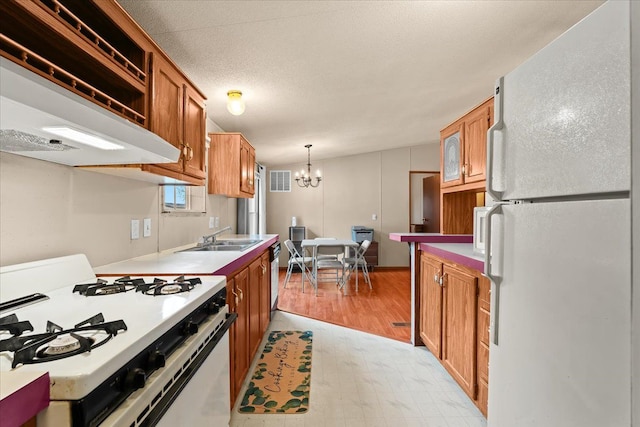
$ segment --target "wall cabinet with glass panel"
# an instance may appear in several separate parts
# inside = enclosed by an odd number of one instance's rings
[[[463,116],[441,130],[441,199],[440,203],[441,233],[446,234],[469,234],[473,232],[472,216],[474,207],[484,205],[484,193],[486,181],[486,154],[487,132],[493,122],[493,97],[488,99]]]

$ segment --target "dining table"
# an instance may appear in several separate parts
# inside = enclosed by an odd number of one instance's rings
[[[348,254],[349,248],[353,248],[355,253],[357,254],[357,249],[360,244],[353,240],[347,239],[317,238],[315,239],[305,239],[301,241],[301,248],[304,250],[309,249],[310,256],[312,257],[312,276],[311,278],[317,294],[318,290],[318,271],[317,267],[318,253],[318,248],[322,246],[340,246],[344,247],[345,258]],[[344,295],[348,295],[348,287],[344,281],[344,273],[341,286],[343,290]]]

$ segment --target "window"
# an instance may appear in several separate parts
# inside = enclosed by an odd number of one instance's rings
[[[169,185],[160,185],[161,212],[206,212],[205,202],[206,194],[204,186],[193,186],[173,184]]]
[[[291,171],[287,170],[271,170],[270,173],[270,192],[291,192]]]

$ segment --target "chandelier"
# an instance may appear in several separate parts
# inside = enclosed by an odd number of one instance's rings
[[[305,188],[312,187],[317,188],[322,179],[318,170],[317,175],[314,183],[311,177],[310,149],[313,146],[310,144],[304,146],[308,151],[308,157],[307,168],[306,172],[303,168],[300,173],[296,172],[295,176],[295,180],[299,186]]]

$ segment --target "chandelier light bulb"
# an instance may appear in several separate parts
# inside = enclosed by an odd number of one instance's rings
[[[228,97],[227,106],[228,111],[233,115],[240,115],[244,113],[245,109],[245,105],[242,99],[242,92],[237,90],[230,90],[227,94]]]

